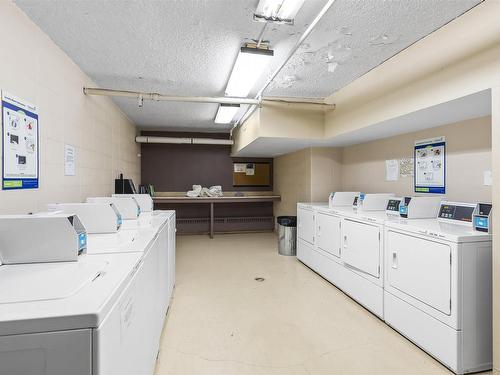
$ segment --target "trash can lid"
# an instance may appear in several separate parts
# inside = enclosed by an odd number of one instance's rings
[[[279,225],[291,227],[296,227],[297,223],[297,217],[295,216],[280,216],[276,218]]]

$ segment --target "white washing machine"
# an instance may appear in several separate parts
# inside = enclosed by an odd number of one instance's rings
[[[386,263],[384,301],[384,310],[385,321],[390,325],[452,370],[459,374],[492,369],[492,265],[491,260],[492,238],[489,234],[473,230],[471,217],[476,204],[442,202],[437,219],[405,220],[393,222],[386,222],[385,235],[385,257]]]
[[[114,330],[111,334],[119,338],[123,335],[132,335],[141,340],[141,333],[136,330],[138,319],[150,319],[150,312],[142,309],[141,305],[144,291],[134,281],[138,270],[136,266],[140,260],[140,253],[128,254],[82,255],[77,262],[40,263],[0,266],[0,360],[0,373],[11,375],[80,375],[120,373],[114,370],[107,372],[98,366],[95,358],[117,356],[123,352],[121,346],[113,347],[100,341],[102,331]],[[124,371],[128,368],[122,365],[130,359],[126,357],[120,359],[118,367]],[[145,369],[137,369],[137,363],[128,364],[146,375]],[[130,296],[124,300],[121,295],[125,293]]]
[[[159,327],[154,333],[159,341],[161,332],[170,302],[175,284],[175,237],[176,233],[175,224],[175,211],[143,212],[137,220],[124,220],[124,223],[137,222],[137,229],[126,229],[123,225],[117,233],[91,234],[88,237],[87,253],[91,255],[95,254],[140,252],[145,257],[150,251],[157,267],[150,272],[151,284],[158,292],[156,297],[160,304],[160,315],[163,319],[158,323]],[[130,224],[127,228],[134,228]],[[152,249],[153,244],[158,247]]]
[[[0,373],[12,375],[70,374],[75,375],[151,375],[154,370],[161,332],[174,282],[175,252],[170,246],[175,246],[175,213],[166,211],[158,221],[163,223],[155,228],[139,230],[134,246],[125,246],[112,250],[106,249],[100,254],[98,248],[93,248],[88,254],[79,256],[77,262],[42,263],[0,266]],[[145,243],[145,247],[141,249],[138,243]],[[117,236],[124,231],[107,236]]]

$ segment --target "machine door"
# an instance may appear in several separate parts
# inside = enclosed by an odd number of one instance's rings
[[[311,244],[314,244],[314,234],[315,230],[314,219],[314,212],[311,210],[298,207],[297,214],[298,225],[297,229],[298,233],[298,237]]]
[[[318,212],[316,215],[316,243],[318,248],[338,257],[340,257],[341,239],[341,218]]]
[[[7,375],[92,375],[92,329],[87,329],[77,330],[24,334],[16,335],[0,336],[0,374]]]
[[[396,232],[388,231],[386,241],[387,246],[386,256],[388,260],[387,274],[390,287],[395,288],[400,291],[447,315],[451,315],[451,249],[449,245]]]
[[[168,260],[169,268],[168,272],[169,276],[169,280],[168,282],[169,288],[168,292],[169,300],[171,298],[175,284],[175,272],[176,250],[176,221],[175,216],[169,220],[168,225]]]
[[[158,248],[156,240],[136,268],[135,274],[102,324],[94,330],[93,341],[93,349],[94,353],[93,370],[93,375],[148,375],[153,374],[159,345],[160,332],[159,317],[160,310],[158,280],[159,246]]]
[[[345,219],[342,225],[342,247],[341,258],[346,264],[358,270],[378,278],[380,277],[380,254],[381,250],[380,235],[380,227],[360,222]]]

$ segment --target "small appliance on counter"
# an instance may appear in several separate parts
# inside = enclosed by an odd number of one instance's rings
[[[120,178],[116,179],[115,180],[115,193],[118,194],[136,194],[137,192],[134,184],[132,179],[125,179],[123,178],[123,174],[120,174]]]
[[[55,213],[51,214],[19,215],[0,215],[0,260],[2,264],[17,264],[53,262],[78,261],[78,256],[86,252],[87,244],[87,235],[86,230],[77,215],[71,214]]]

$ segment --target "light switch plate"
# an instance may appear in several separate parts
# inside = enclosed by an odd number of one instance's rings
[[[492,184],[492,174],[491,170],[488,170],[484,171],[484,185],[487,186],[491,186]]]

